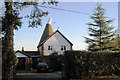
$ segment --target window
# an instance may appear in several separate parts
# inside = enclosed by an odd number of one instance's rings
[[[63,46],[61,46],[61,50],[63,50]]]
[[[64,46],[64,50],[66,50],[66,46]]]
[[[52,50],[52,46],[48,46],[48,50]]]
[[[61,50],[66,50],[66,46],[61,46]]]

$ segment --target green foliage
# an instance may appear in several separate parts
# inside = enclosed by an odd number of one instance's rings
[[[5,5],[6,10],[5,13],[5,17],[3,17],[2,26],[2,35],[3,33],[4,37],[2,37],[2,76],[3,80],[5,79],[6,80],[12,79],[13,77],[13,69],[17,63],[17,61],[18,61],[13,49],[13,28],[14,28],[18,25],[17,23],[19,23],[20,26],[21,24],[19,22],[19,17],[17,20],[17,14],[15,15],[12,14],[12,9],[13,11],[12,7],[12,3],[10,2],[6,2]]]
[[[49,64],[50,68],[54,70],[54,71],[58,71],[62,69],[62,61],[63,63],[62,59],[63,61],[63,56],[62,55],[58,55],[58,54],[59,53],[56,52],[52,53],[49,57]]]
[[[14,30],[19,28],[19,26],[20,28],[22,24],[21,19],[24,17],[21,17],[19,16],[20,12],[22,9],[23,8],[27,6],[25,5],[32,5],[33,7],[33,8],[30,15],[26,15],[28,16],[24,18],[30,18],[29,19],[29,27],[37,27],[38,25],[42,25],[41,24],[43,17],[44,16],[48,15],[48,12],[46,12],[42,11],[39,7],[38,9],[38,3],[36,2],[14,2],[10,1],[12,2],[4,2],[5,4],[4,3],[5,7],[5,13],[4,11],[5,15],[1,18],[3,19],[2,22],[2,35],[3,33],[2,42],[2,68],[3,66],[2,71],[2,76],[3,80],[12,80],[13,78],[13,69],[15,65],[16,65],[18,61],[15,52],[14,54],[13,41],[13,37],[14,33],[13,32]],[[54,2],[56,0],[50,0],[53,1],[53,2],[50,3],[54,5]]]
[[[65,51],[64,61],[65,67],[64,66],[65,74],[65,78],[73,79],[78,78],[78,79],[83,78],[97,78],[103,76],[120,76],[120,53],[118,52],[93,52],[77,51]]]
[[[110,45],[110,44],[115,42],[115,38],[116,32],[114,29],[114,28],[111,23],[114,21],[112,19],[108,19],[108,18],[104,16],[105,12],[105,9],[101,7],[101,4],[97,4],[97,6],[93,12],[93,16],[89,17],[94,21],[92,22],[90,22],[86,24],[90,26],[88,28],[89,32],[89,36],[91,36],[91,38],[84,37],[86,38],[86,43],[90,44],[89,45],[89,46],[88,50],[93,51],[108,51],[108,50],[110,51],[115,50],[116,45]]]
[[[32,7],[31,13],[29,14],[24,14],[26,15],[21,17],[21,18],[25,18],[29,19],[29,23],[28,21],[29,25],[28,27],[32,27],[32,28],[40,26],[38,25],[42,26],[42,19],[47,16],[45,15],[48,15],[48,11],[44,11],[39,7],[42,6],[42,5],[41,5],[37,2],[14,2],[13,5],[14,5],[13,9],[14,7],[14,12],[15,12],[19,13],[22,9],[30,6]],[[50,0],[48,3],[48,4],[57,5],[57,1],[55,0]],[[43,4],[44,6],[44,4],[48,2],[44,1]],[[17,27],[16,28],[17,30]]]

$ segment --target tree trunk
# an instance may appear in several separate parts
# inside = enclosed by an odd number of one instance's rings
[[[7,24],[9,25],[7,26],[8,28],[7,27],[8,31],[6,33],[6,37],[9,37],[10,42],[10,46],[13,51],[13,30],[14,30],[13,26],[12,15],[13,17],[12,10],[12,2],[5,2],[6,8],[6,15],[7,13],[6,17],[8,20]]]
[[[5,28],[4,34],[5,32],[5,34],[2,40],[2,46],[3,44],[2,49],[2,68],[3,66],[2,71],[2,79],[5,80],[12,80],[13,78],[13,67],[15,56],[13,48],[13,29],[14,29],[12,25],[13,24],[12,19],[12,2],[5,2],[6,11],[5,12],[5,19],[3,23],[3,27]]]

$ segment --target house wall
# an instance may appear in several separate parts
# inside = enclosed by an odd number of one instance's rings
[[[55,34],[44,43],[44,55],[47,56],[54,52],[59,52],[57,53],[61,54],[65,51],[63,50],[61,50],[61,46],[66,46],[66,50],[71,50],[71,44],[64,38],[63,37],[60,33],[56,32]],[[48,46],[52,46],[52,50],[48,50]]]

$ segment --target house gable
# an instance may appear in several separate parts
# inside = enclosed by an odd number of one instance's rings
[[[72,45],[73,45],[62,33],[58,30],[57,29],[54,33],[45,40],[42,42],[40,46],[42,45],[50,38],[55,34],[58,32],[60,35]]]
[[[48,22],[49,23],[47,23],[41,38],[39,43],[37,47],[39,52],[41,53],[39,54],[45,55],[49,55],[49,54],[54,52],[63,53],[65,49],[66,50],[72,50],[72,45],[73,45],[62,33],[58,30],[57,30],[54,32],[53,32],[51,24],[51,19],[52,21],[51,17]]]
[[[61,54],[65,51],[60,49],[62,48],[60,47],[65,46],[66,50],[71,50],[71,46],[73,45],[64,35],[57,30],[58,31],[56,31],[48,38],[41,44],[43,45],[44,43],[44,55],[49,55],[54,52],[57,52]]]

